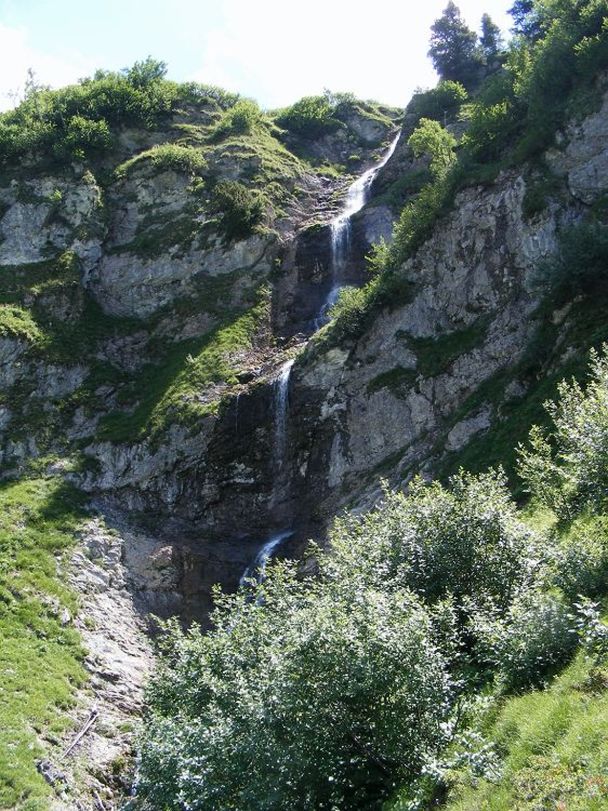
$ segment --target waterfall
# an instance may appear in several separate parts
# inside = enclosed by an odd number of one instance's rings
[[[235,419],[234,423],[235,429],[235,433],[238,437],[239,429],[239,403],[241,392],[236,393],[235,410]]]
[[[392,141],[379,163],[374,165],[353,182],[347,190],[343,208],[337,216],[330,222],[331,232],[331,271],[332,283],[331,288],[316,317],[315,324],[316,329],[326,323],[328,312],[337,300],[341,289],[344,285],[344,270],[350,251],[352,223],[352,217],[362,209],[368,200],[371,187],[377,175],[393,155],[400,137],[400,131]]]
[[[246,585],[247,581],[253,579],[260,583],[263,579],[266,566],[276,548],[285,540],[291,536],[293,532],[289,530],[285,530],[270,537],[262,546],[251,563],[245,570],[238,585],[242,586]]]
[[[287,425],[289,384],[291,371],[295,360],[291,359],[283,364],[274,385],[275,390],[274,399],[274,434],[275,438],[274,453],[275,484],[280,475],[285,463],[285,456],[287,433]]]
[[[280,496],[286,463],[287,431],[289,400],[289,385],[291,372],[295,359],[290,359],[283,364],[274,383],[273,413],[274,419],[274,443],[272,451],[273,485],[270,504],[274,505]],[[244,584],[246,580],[253,578],[259,582],[263,580],[265,568],[273,553],[282,542],[292,535],[293,531],[287,529],[274,534],[264,542],[251,563],[247,567],[240,580],[240,585]]]
[[[315,320],[315,329],[327,321],[327,312],[337,300],[340,290],[344,283],[344,271],[350,251],[352,218],[367,202],[371,186],[380,169],[387,163],[396,148],[400,136],[400,132],[393,140],[379,163],[370,168],[352,183],[347,191],[343,208],[331,223],[331,262],[332,286]],[[290,377],[294,359],[285,362],[280,369],[274,383],[273,409],[274,425],[274,445],[272,449],[273,487],[270,499],[271,508],[275,506],[281,496],[285,478],[288,423]],[[240,580],[240,585],[253,578],[259,583],[263,580],[265,567],[273,554],[284,541],[293,535],[293,530],[285,529],[275,533],[263,542],[253,560],[247,567]],[[237,431],[238,429],[238,402],[237,404]]]

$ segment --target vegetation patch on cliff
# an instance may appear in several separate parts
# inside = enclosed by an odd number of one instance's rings
[[[58,479],[44,478],[1,484],[0,489],[0,676],[2,680],[0,703],[0,807],[37,810],[51,795],[51,789],[36,768],[36,759],[43,757],[49,747],[58,746],[71,723],[65,711],[73,705],[76,688],[84,683],[83,652],[78,634],[72,626],[72,619],[78,608],[75,597],[64,585],[58,571],[64,555],[74,543],[74,536],[82,516],[79,497]]]
[[[238,382],[239,364],[252,348],[255,337],[268,316],[269,306],[267,291],[262,290],[259,294],[258,302],[250,309],[226,318],[221,325],[202,338],[159,347],[163,355],[161,362],[147,364],[122,392],[122,399],[129,401],[135,400],[135,405],[127,411],[108,415],[101,420],[99,437],[116,442],[138,439],[151,436],[157,440],[170,423],[179,423],[193,426],[203,417],[216,411],[219,406],[222,389]]]

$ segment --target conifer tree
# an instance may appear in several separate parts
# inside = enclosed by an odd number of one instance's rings
[[[516,34],[524,37],[533,41],[539,38],[542,33],[538,14],[535,9],[535,5],[534,0],[516,0],[508,12],[513,19],[514,24],[511,30]]]
[[[485,13],[482,17],[481,22],[481,30],[480,45],[487,62],[491,63],[502,49],[503,45],[501,31],[499,27],[491,18],[489,14]]]
[[[465,87],[473,85],[478,77],[482,56],[478,45],[476,33],[468,28],[461,16],[459,8],[450,0],[441,17],[437,19],[431,28],[432,34],[428,54],[432,60],[435,68],[442,79],[461,82]]]

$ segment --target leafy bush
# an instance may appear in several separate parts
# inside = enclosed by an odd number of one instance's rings
[[[278,125],[300,136],[312,138],[317,138],[327,133],[335,130],[340,126],[340,122],[334,117],[334,108],[325,96],[311,96],[303,98],[290,107],[279,112],[275,118]]]
[[[552,426],[547,433],[535,428],[531,433],[529,446],[519,448],[519,471],[528,491],[562,517],[571,516],[586,505],[599,511],[606,505],[608,493],[608,347],[604,346],[601,353],[591,352],[590,379],[585,389],[575,381],[562,381],[558,387],[559,401],[544,403]]]
[[[463,472],[451,479],[449,490],[437,482],[427,485],[420,478],[411,484],[409,496],[387,493],[381,507],[360,519],[349,518],[338,521],[331,537],[333,554],[326,564],[327,572],[336,581],[343,579],[351,569],[365,586],[379,589],[408,588],[419,594],[430,604],[451,595],[458,602],[466,597],[481,601],[490,597],[499,608],[509,605],[515,593],[534,579],[538,565],[537,541],[533,533],[519,521],[503,475],[495,472],[476,477]]]
[[[153,128],[173,111],[184,95],[191,100],[196,86],[189,84],[183,91],[179,85],[164,78],[166,66],[161,62],[149,58],[122,72],[97,71],[92,78],[83,79],[79,83],[57,90],[52,90],[32,84],[23,102],[14,109],[0,114],[0,162],[4,163],[28,152],[36,152],[62,160],[80,150],[89,158],[112,147],[111,132],[126,125]]]
[[[0,336],[12,338],[23,339],[31,343],[38,343],[43,337],[40,328],[32,316],[31,312],[23,307],[9,304],[0,304]]]
[[[427,155],[430,159],[430,170],[434,178],[442,178],[456,159],[455,154],[456,140],[452,134],[439,123],[431,119],[422,118],[419,122],[417,127],[411,135],[408,142],[416,157]]]
[[[211,100],[217,104],[219,108],[225,110],[233,106],[241,98],[238,94],[227,91],[217,86],[213,85],[202,84],[197,82],[188,82],[180,85],[180,94],[186,103],[199,104],[202,102],[207,103]]]
[[[264,201],[262,196],[257,192],[249,189],[238,181],[221,181],[215,186],[212,196],[212,207],[220,216],[220,220],[226,239],[243,239],[250,235],[257,224],[261,221],[264,211]]]
[[[186,807],[283,809],[288,808],[373,807],[378,797],[389,791],[395,778],[409,779],[444,742],[453,691],[444,660],[432,639],[431,619],[417,599],[405,593],[354,592],[346,585],[328,592],[319,581],[298,582],[294,567],[275,566],[258,592],[264,603],[248,602],[245,595],[223,597],[214,616],[216,631],[205,637],[195,630],[185,635],[174,626],[166,645],[167,657],[154,678],[150,693],[151,709],[143,739],[139,791],[144,808],[182,809]]]
[[[144,88],[165,78],[167,71],[167,66],[165,62],[148,57],[146,60],[136,62],[129,68],[125,71],[127,80],[136,88]]]
[[[395,269],[429,238],[438,219],[446,209],[447,202],[450,200],[451,188],[447,178],[442,178],[424,186],[416,197],[404,207],[394,227],[391,249],[387,256],[388,264],[388,269]]]
[[[468,98],[468,94],[463,85],[458,82],[447,80],[441,80],[434,89],[415,93],[407,108],[407,113],[414,115],[417,119],[426,118],[442,122],[447,118],[452,119],[456,114],[462,105]]]
[[[493,668],[503,689],[515,690],[540,684],[555,668],[568,660],[574,652],[577,642],[573,619],[565,602],[557,597],[532,588],[518,596],[503,615],[483,609],[470,609],[471,627],[476,637],[476,653]]]
[[[263,121],[262,113],[258,105],[253,101],[245,99],[238,101],[224,112],[213,133],[214,138],[226,137],[228,135],[233,135],[250,134],[256,125]]]
[[[489,101],[482,96],[472,107],[471,121],[465,141],[466,149],[477,159],[492,160],[507,150],[515,163],[537,155],[551,143],[555,132],[568,113],[568,104],[573,92],[594,80],[598,70],[608,65],[608,25],[604,0],[587,0],[581,3],[570,0],[558,0],[550,3],[535,4],[534,10],[538,36],[532,40],[518,40],[512,46],[506,62],[506,73],[502,75],[503,96]]]
[[[69,121],[63,142],[68,151],[76,157],[83,157],[97,152],[102,153],[112,146],[113,141],[108,124],[104,119],[95,121],[81,116],[73,116]]]
[[[330,312],[331,321],[325,332],[320,334],[319,343],[322,344],[327,338],[333,342],[355,338],[360,335],[370,321],[375,308],[381,306],[396,307],[408,300],[411,295],[411,283],[401,275],[383,269],[380,265],[390,253],[390,246],[380,244],[369,256],[370,270],[377,275],[361,288],[346,287],[341,290],[338,300]]]
[[[608,581],[608,519],[604,516],[587,516],[583,515],[572,524],[561,538],[556,554],[556,583],[572,601],[581,595],[595,599],[604,595]]]

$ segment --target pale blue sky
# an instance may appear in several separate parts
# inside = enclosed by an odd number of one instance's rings
[[[0,0],[0,108],[9,105],[7,93],[22,86],[27,68],[32,66],[41,82],[57,86],[71,82],[97,68],[120,69],[149,54],[168,63],[170,78],[217,84],[257,99],[264,107],[277,107],[326,88],[336,91],[351,91],[360,96],[403,106],[417,86],[429,87],[436,81],[427,53],[430,26],[446,5],[447,0],[427,0],[423,3],[409,3],[405,0],[298,0],[171,0]],[[513,0],[456,0],[470,26],[478,29],[482,12],[487,12],[506,30],[511,20],[505,15]]]

